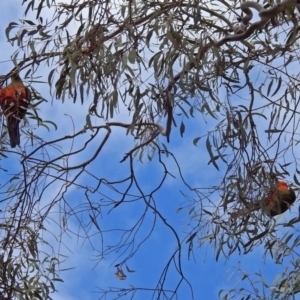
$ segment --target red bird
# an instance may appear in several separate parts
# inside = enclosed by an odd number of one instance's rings
[[[254,203],[250,204],[247,209],[242,209],[230,214],[236,216],[248,214],[249,211],[262,210],[264,214],[265,214],[271,217],[281,214],[288,210],[295,201],[296,197],[294,190],[290,188],[286,182],[282,181],[277,181],[277,187],[275,190],[269,191],[266,197]]]
[[[0,104],[4,114],[6,118],[7,125],[10,142],[11,147],[13,148],[20,144],[20,140],[19,125],[20,121],[24,118],[25,114],[31,99],[31,94],[29,88],[25,87],[22,80],[18,74],[14,74],[11,78],[11,83],[5,87],[0,89]]]
[[[295,202],[296,198],[296,196],[294,190],[290,188],[289,187],[287,183],[283,181],[278,181],[277,184],[277,190],[273,191],[270,191],[267,197],[263,199],[263,203],[260,204],[260,206],[266,209],[266,213],[272,217],[283,213]]]

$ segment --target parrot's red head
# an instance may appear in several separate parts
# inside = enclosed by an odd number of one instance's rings
[[[278,181],[277,186],[277,190],[280,191],[285,191],[289,190],[288,184],[286,182],[282,181]]]

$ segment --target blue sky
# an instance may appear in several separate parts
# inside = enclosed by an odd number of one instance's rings
[[[109,253],[103,260],[99,260],[97,249],[101,248],[101,236],[96,227],[91,224],[91,240],[96,247],[91,247],[90,243],[65,232],[62,237],[56,222],[60,223],[63,216],[60,209],[61,202],[53,209],[52,219],[46,222],[53,231],[53,235],[44,234],[51,242],[55,250],[68,257],[61,267],[75,269],[59,273],[64,282],[57,284],[58,292],[53,295],[53,300],[100,299],[100,290],[112,287],[127,288],[131,286],[147,288],[154,288],[164,267],[177,247],[175,236],[165,223],[151,212],[147,213],[141,229],[137,234],[137,241],[146,237],[154,225],[154,229],[146,242],[141,245],[136,255],[129,260],[128,267],[136,272],[130,273],[123,269],[127,276],[127,280],[121,281],[116,278],[114,265],[122,261],[122,251]],[[230,289],[238,279],[235,275],[228,279],[238,265],[249,273],[262,272],[270,284],[283,267],[274,264],[269,257],[263,259],[264,248],[260,247],[247,255],[232,255],[228,261],[222,255],[216,263],[214,248],[207,244],[199,248],[195,241],[193,252],[189,260],[187,243],[182,246],[182,267],[185,275],[192,285],[195,299],[216,299],[219,289]],[[207,123],[202,117],[185,120],[186,131],[182,139],[178,129],[182,118],[178,117],[178,127],[172,129],[171,142],[168,146],[180,163],[183,176],[192,187],[202,187],[218,185],[223,175],[222,170],[218,173],[211,163],[208,167],[209,158],[205,146],[205,139],[201,139],[196,147],[192,144],[193,139],[206,133],[214,128],[216,121]],[[81,129],[85,123],[88,104],[73,103],[70,98],[63,103],[50,97],[47,78],[49,70],[42,66],[38,72],[45,83],[32,84],[48,101],[39,106],[41,117],[52,120],[59,126],[57,132],[50,126],[51,132],[44,128],[34,128],[36,134],[43,136],[46,141],[68,135]],[[95,188],[99,182],[98,178],[106,177],[111,181],[117,181],[129,175],[129,160],[120,163],[125,153],[131,150],[135,142],[131,136],[125,134],[127,129],[113,128],[111,136],[98,157],[75,183]],[[154,194],[155,202],[165,221],[176,229],[179,236],[182,240],[195,224],[195,220],[190,222],[188,211],[188,201],[182,196],[182,192],[195,199],[195,195],[181,182],[179,173],[172,157],[163,158],[173,176],[168,176],[161,189]],[[122,229],[131,228],[143,214],[145,207],[143,200],[138,200],[112,209],[103,207],[97,221],[105,237],[106,245],[116,245]],[[6,42],[5,29],[8,23],[22,17],[22,8],[17,0],[0,2],[0,7],[2,22],[0,37],[2,48],[1,74],[6,74],[13,66],[10,57],[14,49]],[[61,192],[61,183],[57,182],[46,189],[40,208],[42,211],[55,196],[62,196],[78,213],[83,223],[91,223],[87,213],[83,211],[86,206],[86,194],[75,186],[68,187],[66,193]],[[137,179],[146,195],[158,185],[163,175],[163,169],[156,155],[151,163],[145,158],[143,162],[134,161]],[[121,199],[121,195],[104,186],[103,189],[88,194],[89,200],[96,202],[107,197],[117,201]],[[49,157],[56,157],[60,151],[67,152],[80,146],[91,133],[87,132],[73,146],[71,142],[62,143],[59,150],[49,149]],[[83,155],[71,157],[68,162],[73,165],[81,164],[99,144],[102,140],[98,137]],[[20,168],[18,155],[11,153],[8,160],[1,162],[3,167],[9,167],[11,173]],[[172,263],[171,264],[166,287],[174,288],[180,279]],[[67,228],[77,234],[84,233],[78,227],[78,221],[71,215],[67,221]],[[190,289],[184,282],[178,292],[178,299],[191,299]],[[134,299],[150,299],[152,294],[139,291]],[[122,111],[118,118],[122,120],[129,118],[127,111]],[[287,218],[296,217],[296,207]],[[110,294],[104,299],[114,299],[115,294]],[[130,192],[139,194],[137,188],[133,187]],[[120,190],[126,189],[127,184],[121,183]],[[160,137],[161,141],[167,145],[165,138]],[[59,239],[63,239],[63,244],[58,245]],[[70,171],[70,179],[76,173]],[[176,212],[179,207],[183,207],[182,211]],[[110,231],[118,227],[120,231]],[[242,286],[248,287],[246,280]],[[131,299],[128,294],[123,299]],[[28,145],[27,154],[31,151]],[[137,248],[136,242],[132,247]]]

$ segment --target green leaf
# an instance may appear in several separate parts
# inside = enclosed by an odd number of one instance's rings
[[[90,115],[89,113],[86,117],[86,123],[88,127],[91,131],[95,131],[94,130],[91,122]]]
[[[215,157],[212,152],[212,149],[211,144],[208,136],[206,142],[206,147],[207,149],[212,163],[219,172],[219,168],[217,164],[216,165]]]
[[[278,83],[277,87],[275,91],[272,95],[272,97],[278,92],[281,86],[282,80],[281,76],[278,81]]]
[[[52,124],[55,128],[55,130],[57,130],[57,126],[56,123],[55,123],[52,121],[48,120],[44,120],[43,123],[47,123]]]
[[[136,51],[134,48],[130,50],[128,57],[128,59],[131,64],[134,64],[136,59]]]
[[[272,79],[268,86],[267,93],[267,95],[268,97],[273,84],[273,79]]]
[[[268,129],[270,130],[265,130],[266,133],[279,133],[283,132],[283,130],[277,129]]]
[[[208,211],[203,208],[202,207],[202,211],[211,216],[213,216],[213,214],[212,213]]]
[[[194,145],[197,146],[198,141],[202,138],[200,137],[198,137],[194,139],[193,142]]]
[[[299,186],[300,186],[300,183],[295,173],[293,177],[295,183]]]
[[[290,86],[288,86],[291,97],[295,100],[296,100],[294,87],[293,87],[289,85]]]
[[[195,237],[197,233],[198,232],[194,232],[187,240],[186,243],[188,243],[192,241]]]
[[[23,19],[24,22],[30,25],[36,25],[33,21],[29,20],[27,20]]]
[[[184,131],[185,133],[185,126],[183,122],[181,122],[180,129],[180,133],[182,138],[183,136]]]

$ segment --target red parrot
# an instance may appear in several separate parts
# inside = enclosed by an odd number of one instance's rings
[[[267,197],[263,199],[264,202],[260,204],[260,207],[265,207],[268,215],[272,217],[283,213],[295,202],[296,198],[295,192],[290,188],[289,187],[287,183],[283,181],[278,181],[277,184],[277,190],[273,191],[270,191]],[[260,208],[255,208],[258,209]]]
[[[262,210],[264,214],[265,214],[271,217],[281,214],[288,210],[293,203],[295,202],[296,198],[295,192],[290,188],[286,182],[282,181],[277,181],[277,186],[276,190],[269,191],[266,197],[254,203],[249,204],[248,208],[244,209],[240,209],[235,212],[229,214],[235,216],[244,215],[249,213],[249,211]]]
[[[31,94],[29,88],[25,87],[22,80],[18,74],[14,74],[11,78],[11,83],[5,87],[0,89],[0,104],[4,114],[6,118],[7,125],[10,142],[11,147],[13,148],[20,144],[19,123],[24,117],[29,104],[31,99]]]

